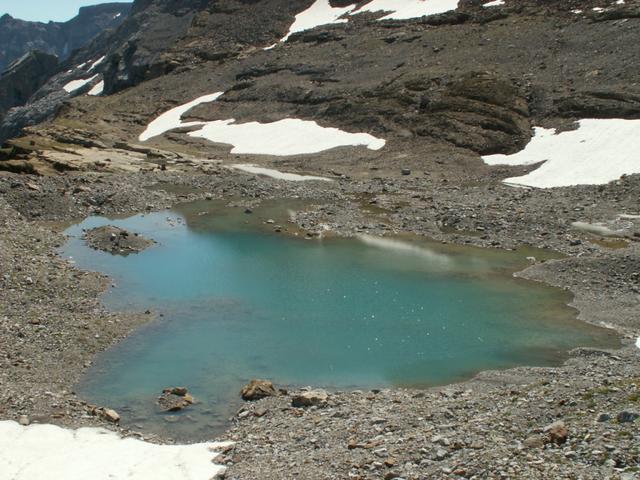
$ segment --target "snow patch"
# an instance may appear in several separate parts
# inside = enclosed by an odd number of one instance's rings
[[[490,165],[531,165],[544,162],[540,167],[524,176],[508,178],[504,183],[542,188],[561,187],[588,184],[604,184],[619,179],[622,175],[640,173],[640,158],[637,153],[640,149],[640,120],[608,119],[585,119],[578,121],[578,129],[559,133],[554,129],[536,127],[534,136],[524,150],[512,155],[501,154],[484,156],[483,160]]]
[[[98,66],[104,62],[106,58],[106,56],[103,56],[99,58],[99,59],[92,63],[87,72],[91,72],[93,70]]]
[[[279,42],[263,49],[270,50],[279,44],[287,41],[292,34],[312,29],[324,25],[347,23],[348,19],[342,17],[349,15],[354,15],[367,12],[390,12],[379,20],[404,20],[443,13],[455,10],[458,6],[460,0],[374,0],[356,10],[354,6],[340,7],[332,7],[329,0],[316,0],[308,9],[297,15],[287,34]]]
[[[636,346],[640,349],[640,338],[639,336],[636,342]]]
[[[8,480],[62,479],[67,480],[113,480],[136,479],[172,480],[176,479],[193,480],[209,480],[224,471],[224,467],[213,463],[216,453],[228,445],[223,443],[203,443],[191,445],[157,445],[130,438],[123,439],[119,435],[104,429],[84,428],[74,431],[51,425],[32,425],[24,427],[13,421],[2,421],[0,425],[0,468],[2,478]]]
[[[351,15],[366,12],[378,12],[380,11],[391,12],[379,20],[403,20],[444,13],[457,9],[460,0],[373,0],[365,5]]]
[[[214,101],[221,96],[224,92],[216,92],[216,93],[202,96],[192,101],[174,108],[164,113],[149,124],[144,132],[138,137],[141,142],[162,134],[170,130],[183,127],[201,125],[205,122],[182,122],[181,117],[187,112],[193,108],[203,103],[208,103]]]
[[[280,156],[315,153],[341,146],[365,146],[371,150],[380,150],[387,142],[365,133],[347,133],[336,128],[322,127],[315,122],[297,119],[286,119],[269,123],[250,122],[246,123],[238,123],[233,119],[204,122],[182,122],[181,116],[197,105],[214,101],[225,92],[217,93],[200,97],[188,103],[169,110],[150,123],[147,128],[139,137],[139,141],[144,141],[176,128],[201,126],[203,128],[187,133],[191,137],[204,138],[212,142],[234,145],[230,153],[276,155]]]
[[[318,26],[332,24],[346,23],[349,20],[339,18],[353,10],[354,6],[344,7],[331,7],[329,0],[316,0],[308,9],[297,15],[287,34],[280,41],[285,42],[292,34],[312,29]]]
[[[505,1],[503,0],[494,0],[483,4],[483,7],[488,7],[501,6],[505,4]]]
[[[348,133],[335,128],[322,127],[315,122],[297,119],[285,119],[269,123],[250,122],[246,123],[236,123],[234,119],[207,122],[201,129],[187,133],[192,137],[203,138],[216,143],[230,144],[234,146],[230,153],[241,154],[259,154],[284,156],[316,153],[340,146],[365,146],[371,150],[379,150],[385,145],[385,141],[364,133]]]
[[[273,169],[264,168],[251,164],[236,164],[231,166],[231,168],[249,173],[266,176],[271,178],[288,181],[332,181],[331,179],[323,177],[315,176],[301,175],[283,172]]]
[[[93,77],[86,79],[80,79],[71,81],[64,86],[63,88],[66,92],[71,93],[81,88],[90,83],[98,77],[98,75],[94,75]]]
[[[93,96],[97,96],[102,94],[104,90],[104,85],[105,87],[104,81],[102,80],[93,87],[88,93],[88,95]]]

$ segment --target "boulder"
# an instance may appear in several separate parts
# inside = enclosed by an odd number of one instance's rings
[[[112,409],[103,409],[101,415],[103,418],[112,423],[118,423],[120,419],[120,415],[114,410]]]
[[[292,406],[299,408],[309,407],[313,406],[320,407],[326,406],[329,396],[327,392],[323,390],[314,390],[302,392],[294,396],[292,400]]]
[[[162,396],[158,397],[157,403],[162,412],[174,412],[179,411],[193,404],[195,401],[192,395],[188,393],[188,389],[184,387],[171,387],[163,390]]]
[[[548,443],[554,443],[558,445],[564,444],[567,440],[568,436],[568,429],[563,421],[557,421],[545,427],[544,430],[548,437]]]
[[[243,400],[248,401],[253,401],[272,396],[277,394],[272,382],[266,380],[254,379],[242,388],[240,393]]]
[[[623,411],[618,414],[616,418],[619,423],[631,423],[635,421],[636,419],[640,418],[640,414],[636,412]]]

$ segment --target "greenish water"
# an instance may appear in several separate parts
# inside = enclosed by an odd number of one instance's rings
[[[412,238],[392,240],[331,238],[307,240],[277,233],[263,221],[271,217],[286,230],[286,205],[271,203],[246,216],[243,208],[221,208],[217,202],[198,202],[175,210],[116,220],[92,217],[66,230],[70,238],[62,251],[82,268],[101,271],[111,276],[116,285],[103,299],[113,310],[151,310],[163,315],[99,357],[77,389],[87,400],[119,410],[126,425],[180,438],[199,439],[216,435],[240,405],[238,391],[251,377],[267,378],[284,387],[311,385],[339,389],[445,384],[469,377],[480,370],[525,365],[550,365],[560,363],[568,349],[578,346],[616,346],[618,341],[611,332],[577,321],[565,292],[512,278],[511,273],[526,264],[525,257],[533,254],[539,258],[543,252],[503,252],[446,246]],[[80,240],[81,230],[110,223],[140,233],[159,242],[140,254],[121,257],[91,250]],[[186,386],[201,403],[177,415],[159,414],[154,401],[166,386]]]

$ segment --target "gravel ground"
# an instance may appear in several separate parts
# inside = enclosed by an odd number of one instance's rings
[[[0,419],[47,422],[70,426],[95,425],[117,428],[74,394],[73,387],[95,355],[153,316],[107,312],[99,302],[99,293],[109,287],[109,280],[98,273],[81,272],[55,254],[62,241],[61,226],[90,214],[122,214],[165,208],[177,202],[220,197],[241,198],[250,203],[269,198],[307,197],[312,201],[310,209],[295,216],[299,226],[314,235],[328,225],[338,234],[416,232],[447,242],[506,248],[529,245],[551,247],[567,255],[566,259],[537,263],[519,275],[571,290],[575,296],[573,303],[583,320],[619,330],[624,347],[614,351],[578,349],[558,368],[523,368],[483,373],[461,384],[425,390],[396,389],[371,392],[331,392],[327,403],[305,408],[291,408],[293,392],[248,404],[237,413],[223,438],[238,442],[221,460],[229,466],[226,478],[318,478],[585,478],[637,478],[640,458],[636,413],[640,413],[640,351],[634,344],[640,333],[640,246],[636,239],[638,224],[616,215],[636,212],[640,178],[633,176],[606,187],[585,187],[544,191],[512,189],[491,181],[486,186],[430,184],[416,176],[378,181],[345,177],[333,183],[290,184],[219,169],[208,173],[166,172],[121,175],[85,174],[41,177],[7,174],[0,177]],[[624,223],[628,236],[626,248],[605,248],[600,239],[570,226],[573,221]],[[134,432],[125,432],[164,442],[171,442]]]

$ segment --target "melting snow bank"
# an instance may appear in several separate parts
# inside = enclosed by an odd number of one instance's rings
[[[385,145],[385,141],[363,133],[348,133],[335,128],[322,127],[315,122],[296,119],[286,119],[269,123],[252,122],[236,124],[234,119],[208,122],[200,130],[189,132],[188,136],[203,138],[216,143],[230,144],[234,146],[230,153],[243,154],[260,154],[281,156],[316,153],[340,146],[365,146],[371,150],[379,150]]]
[[[118,480],[122,479],[141,480],[210,480],[223,472],[225,468],[212,462],[217,452],[229,444],[222,443],[205,443],[190,445],[157,445],[130,438],[124,439],[112,432],[103,429],[85,428],[74,431],[51,425],[33,425],[24,427],[13,421],[0,422],[0,470],[2,479],[13,480],[61,479],[68,480]]]
[[[367,12],[378,12],[382,11],[391,12],[379,20],[403,20],[444,13],[457,9],[460,0],[404,0],[400,1],[396,0],[373,0],[356,11],[351,13],[352,15]]]
[[[513,155],[494,155],[484,156],[483,160],[490,165],[531,165],[544,162],[540,167],[524,176],[508,178],[503,182],[510,184],[542,188],[561,187],[586,184],[604,184],[617,179],[626,174],[640,173],[640,158],[637,153],[640,149],[640,120],[608,119],[585,119],[578,122],[579,126],[576,130],[557,133],[556,129],[535,128],[535,135],[525,149]]]
[[[312,29],[318,26],[322,25],[342,23],[347,23],[346,19],[339,18],[353,10],[354,6],[344,7],[337,7],[335,8],[330,5],[329,0],[318,0],[306,10],[297,15],[294,22],[285,37],[281,38],[281,42],[285,42],[292,34]]]
[[[249,173],[266,176],[271,178],[288,181],[333,181],[330,179],[325,177],[301,175],[289,173],[281,172],[277,170],[260,167],[250,164],[236,164],[231,166],[231,168]]]
[[[354,6],[340,7],[332,7],[329,0],[316,0],[310,7],[297,15],[287,34],[281,39],[279,43],[286,42],[292,34],[312,29],[324,25],[347,23],[348,19],[342,17],[368,12],[390,12],[386,15],[379,20],[404,20],[443,13],[455,10],[458,6],[460,0],[373,0],[369,3],[356,10]],[[274,48],[278,43],[264,49],[268,50]]]
[[[438,253],[426,248],[403,241],[363,234],[357,236],[358,239],[367,245],[383,249],[392,250],[396,252],[401,252],[420,257],[434,264],[446,265],[450,263],[450,258],[443,254]]]
[[[208,103],[214,101],[221,96],[225,92],[216,92],[216,93],[200,97],[192,101],[174,108],[164,113],[149,124],[144,132],[139,137],[139,141],[145,141],[149,139],[162,134],[170,130],[182,127],[202,125],[204,122],[189,122],[183,123],[181,117],[191,109],[203,103]]]
[[[71,93],[77,90],[90,83],[96,78],[98,77],[98,75],[94,75],[93,77],[86,79],[80,79],[71,81],[64,86],[63,88],[66,92]]]
[[[286,119],[269,123],[250,122],[246,123],[236,123],[235,119],[200,122],[182,122],[181,117],[191,109],[200,104],[214,101],[225,92],[217,93],[200,97],[188,103],[169,110],[150,123],[147,128],[138,138],[142,142],[176,128],[201,126],[203,128],[189,133],[191,137],[204,138],[212,142],[234,145],[230,153],[245,154],[260,154],[280,156],[315,153],[341,146],[365,146],[371,150],[380,150],[387,142],[365,133],[348,133],[335,128],[322,127],[315,122],[296,119]]]

